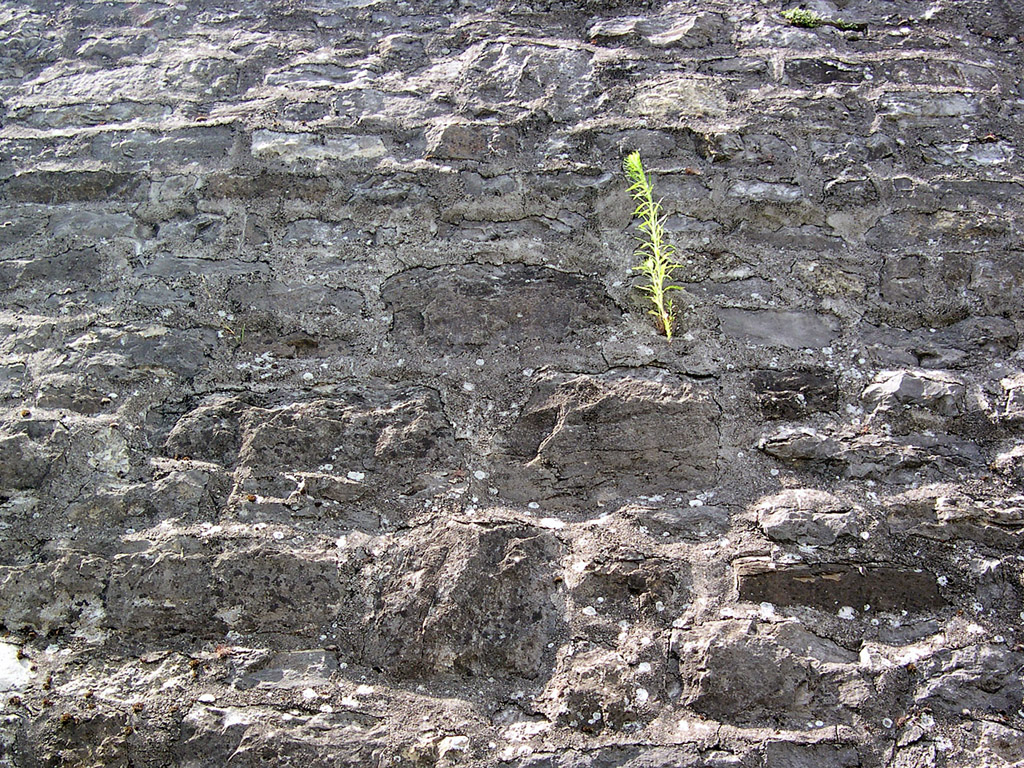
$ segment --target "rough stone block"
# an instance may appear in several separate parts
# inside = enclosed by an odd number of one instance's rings
[[[35,488],[43,481],[50,469],[51,464],[56,457],[45,445],[33,440],[26,434],[15,434],[11,435],[0,435],[0,489],[24,489]]]
[[[732,723],[751,723],[767,717],[783,723],[825,716],[835,709],[836,695],[811,658],[792,652],[777,643],[775,627],[741,620],[706,622],[699,630],[673,630],[670,651],[678,658],[683,703],[701,715]]]
[[[728,196],[762,202],[791,203],[803,198],[803,193],[799,186],[792,184],[763,182],[759,181],[742,181],[734,184],[729,190]]]
[[[404,392],[370,394],[372,399],[353,394],[345,398],[291,404],[276,408],[247,408],[239,418],[241,435],[238,462],[270,489],[277,486],[282,470],[315,471],[334,467],[333,474],[365,479],[368,485],[400,492],[406,490],[415,476],[436,464],[442,456],[451,457],[455,449],[453,432],[444,415],[437,393],[432,390],[415,390]]]
[[[1018,710],[1024,694],[1024,689],[1019,672],[1024,662],[1024,655],[1002,646],[982,643],[942,654],[939,673],[921,682],[914,694],[917,704],[951,715],[961,714],[964,709],[980,713],[1011,715]]]
[[[562,600],[553,569],[563,549],[557,539],[544,529],[520,525],[488,527],[450,523],[415,532],[377,560],[366,574],[374,596],[364,643],[365,663],[388,669],[404,679],[453,672],[476,675],[497,671],[533,678],[540,676],[550,655],[546,645],[559,629]]]
[[[662,121],[669,122],[685,117],[721,117],[727,113],[728,105],[722,85],[717,78],[697,78],[690,76],[674,75],[646,85],[640,89],[630,102],[629,107],[632,112],[655,122]]]
[[[450,122],[446,121],[434,125],[426,132],[426,155],[427,159],[468,160],[484,161],[495,154],[506,154],[515,147],[509,134],[487,124]]]
[[[1002,379],[1000,383],[1004,391],[1005,401],[1003,408],[1004,417],[1013,422],[1019,422],[1024,421],[1024,374],[1017,374]]]
[[[897,405],[925,407],[944,416],[956,416],[962,411],[965,388],[963,383],[959,378],[948,373],[938,371],[908,370],[884,371],[878,374],[872,383],[861,393],[861,398],[867,406],[877,411],[890,409]]]
[[[832,410],[837,403],[838,389],[835,377],[824,370],[805,370],[785,371],[764,370],[754,372],[751,377],[752,385],[764,414],[776,418],[794,419],[815,412]]]
[[[585,506],[641,494],[674,493],[715,484],[719,443],[719,409],[707,390],[670,376],[656,377],[617,372],[600,376],[553,377],[536,390],[500,450],[514,463],[506,469],[499,489],[510,498],[520,501],[544,500],[562,506]]]
[[[772,768],[860,768],[863,764],[855,745],[812,744],[808,745],[782,741],[768,743],[765,748],[766,765]]]
[[[408,347],[424,343],[434,352],[464,353],[481,348],[493,348],[506,355],[510,349],[532,349],[535,344],[559,344],[567,342],[580,331],[614,322],[619,314],[595,281],[546,268],[515,265],[500,266],[466,265],[461,267],[417,268],[403,272],[387,281],[381,295],[394,315],[391,337],[398,343]]]
[[[826,546],[832,544],[839,535],[853,535],[856,531],[856,514],[851,511],[851,505],[826,492],[812,489],[790,489],[761,500],[755,507],[758,521],[767,536],[773,540],[815,546]]]
[[[10,201],[36,202],[54,204],[83,201],[106,202],[110,200],[130,196],[142,182],[135,174],[114,172],[104,169],[99,170],[63,171],[33,170],[18,174],[6,180],[0,187],[3,191],[3,197]]]

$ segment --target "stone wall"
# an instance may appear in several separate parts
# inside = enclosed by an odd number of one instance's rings
[[[516,768],[889,768],[1011,766],[1024,762],[1024,427],[1022,177],[1021,9],[1011,0],[812,1],[823,26],[788,24],[779,1],[696,2],[283,0],[240,3],[0,1],[0,646],[0,766],[512,766]],[[636,228],[620,162],[637,149],[653,173],[679,259],[678,326],[670,343],[653,328],[633,269]]]

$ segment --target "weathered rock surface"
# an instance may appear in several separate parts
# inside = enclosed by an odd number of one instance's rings
[[[955,377],[932,371],[884,371],[877,376],[874,383],[864,390],[862,397],[866,405],[876,411],[889,410],[900,405],[928,408],[943,416],[955,416],[962,412],[962,401],[964,394],[964,384]]]
[[[858,516],[847,503],[829,493],[810,489],[792,489],[762,500],[758,504],[756,510],[759,525],[768,537],[776,541],[812,545],[831,545],[839,535],[855,535]]]
[[[751,378],[752,386],[759,399],[762,409],[766,416],[774,418],[794,419],[820,411],[827,411],[834,408],[837,401],[838,389],[834,376],[826,371],[778,371],[765,370],[755,372]]]
[[[780,14],[793,3],[737,2],[265,0],[229,7],[205,1],[0,3],[0,766],[282,766],[590,768],[1006,768],[1023,762],[1024,323],[1020,9],[1000,0],[811,3],[824,24],[798,27]],[[653,328],[635,270],[636,224],[620,161],[638,149],[652,173],[676,260],[678,323],[670,343]]]
[[[717,475],[720,409],[706,388],[673,377],[637,375],[631,372],[612,372],[603,376],[557,377],[541,382],[527,402],[501,450],[508,468],[506,496],[521,502],[542,501],[564,506],[597,505],[644,493],[679,493],[714,485]]]

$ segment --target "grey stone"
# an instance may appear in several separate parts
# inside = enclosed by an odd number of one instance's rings
[[[465,159],[482,160],[497,147],[501,147],[501,138],[494,128],[486,125],[450,122],[446,121],[436,124],[428,134],[428,157],[444,159]]]
[[[794,349],[819,348],[826,346],[837,336],[838,324],[833,318],[809,313],[735,309],[724,308],[717,311],[722,333],[728,338],[760,345],[782,346]]]
[[[502,473],[500,489],[510,498],[523,502],[541,498],[561,506],[587,504],[647,493],[679,492],[684,489],[707,487],[715,481],[719,441],[718,408],[706,390],[673,377],[653,377],[617,372],[602,376],[554,377],[535,391],[501,450],[513,464]]]
[[[638,32],[638,28],[643,21],[643,17],[623,17],[601,21],[593,25],[587,32],[587,37],[596,41],[615,40],[632,36]]]
[[[246,328],[250,334],[256,329],[280,336],[285,336],[301,331],[309,334],[328,338],[343,335],[346,324],[361,319],[364,306],[363,296],[357,290],[314,283],[255,279],[248,276],[242,279],[230,278],[230,285],[226,292],[226,299],[239,308],[234,325]]]
[[[840,445],[836,440],[811,428],[785,428],[760,440],[758,447],[770,455],[785,461],[794,462],[819,462],[832,460],[840,452]]]
[[[1024,484],[1024,445],[1016,445],[1011,448],[997,454],[993,462],[993,468],[1010,477],[1020,484]]]
[[[824,471],[828,468],[837,469],[847,477],[894,483],[909,483],[915,480],[937,481],[954,477],[960,472],[976,471],[988,464],[987,460],[978,443],[945,435],[933,435],[926,432],[918,432],[898,437],[869,433],[824,434],[816,429],[805,427],[786,427],[763,437],[758,443],[758,448],[771,456],[796,467]]]
[[[623,17],[601,21],[591,26],[587,33],[589,39],[602,43],[634,43],[642,41],[652,46],[661,48],[674,47],[689,49],[700,48],[716,42],[727,40],[727,29],[723,18],[719,14],[703,12],[695,15],[666,15],[650,19],[638,16]]]
[[[300,551],[258,545],[247,551],[224,547],[224,541],[212,541],[212,545],[188,538],[138,553],[117,556],[111,564],[110,579],[104,595],[105,627],[151,635],[175,629],[215,640],[231,629],[244,632],[275,632],[287,628],[307,637],[315,637],[344,613],[341,606],[343,595],[337,559],[321,551]],[[192,551],[182,554],[185,547]]]
[[[458,672],[478,675],[496,671],[534,679],[541,675],[553,660],[547,644],[559,632],[561,599],[552,566],[563,550],[555,537],[542,529],[519,525],[484,528],[472,525],[452,523],[439,526],[397,546],[371,567],[366,575],[376,592],[366,617],[367,633],[363,639],[366,662],[406,678]],[[395,566],[416,560],[415,579]],[[521,625],[521,616],[530,616],[529,625]]]
[[[664,23],[659,22],[649,25],[646,36],[647,42],[656,47],[676,47],[686,49],[700,48],[720,42],[728,42],[728,27],[723,17],[715,13],[704,12],[697,14],[665,19]]]
[[[1005,403],[1004,410],[1005,418],[1014,422],[1024,421],[1024,374],[1016,374],[1000,380],[1005,394]]]
[[[769,538],[778,541],[817,546],[832,544],[839,535],[854,535],[857,531],[857,516],[849,504],[826,492],[810,489],[791,489],[761,500],[755,508],[759,524]]]
[[[728,193],[731,197],[743,198],[758,201],[789,203],[799,200],[804,195],[797,185],[753,181],[749,182],[738,182],[731,187]]]
[[[268,495],[279,495],[281,471],[315,471],[328,465],[338,467],[338,474],[359,473],[371,487],[407,493],[415,477],[454,451],[454,434],[441,408],[437,393],[432,390],[420,389],[390,393],[375,393],[368,398],[356,393],[338,399],[296,403],[276,408],[247,408],[240,417],[241,436],[238,463],[249,470]]]
[[[267,130],[258,130],[252,134],[252,154],[257,160],[283,163],[287,164],[362,161],[378,159],[388,153],[381,136],[345,136],[322,139],[317,133],[286,133]]]
[[[275,654],[236,681],[235,686],[244,691],[253,688],[272,689],[285,689],[306,688],[330,684],[332,674],[339,668],[335,654],[320,650],[305,650]]]
[[[67,239],[81,239],[90,243],[118,236],[132,237],[137,235],[137,224],[131,216],[116,213],[106,214],[87,211],[77,211],[50,219],[49,232],[53,237]]]
[[[979,644],[945,655],[940,674],[922,682],[914,693],[915,701],[946,713],[959,713],[964,709],[990,714],[1006,714],[1014,712],[1019,707],[1024,691],[1019,673],[1024,657],[1003,647],[986,644]]]
[[[284,242],[289,245],[302,244],[333,246],[341,245],[345,242],[364,243],[373,237],[355,222],[331,222],[312,219],[304,219],[290,223],[283,237]]]
[[[750,379],[762,409],[769,417],[792,419],[817,411],[830,410],[836,405],[838,390],[834,376],[825,371],[781,371],[763,370],[754,373]]]
[[[9,627],[29,627],[41,633],[65,631],[73,625],[78,633],[85,638],[95,639],[96,631],[104,616],[102,594],[109,575],[109,565],[103,558],[71,552],[63,553],[46,563],[15,566],[3,566],[0,570],[0,603],[3,607],[2,622]]]
[[[1017,763],[1024,762],[1024,732],[993,722],[982,723],[979,744],[980,749],[1010,765]]]
[[[394,316],[392,335],[396,343],[408,346],[424,343],[434,352],[465,352],[489,348],[501,349],[501,355],[517,349],[532,350],[534,345],[569,344],[586,329],[615,321],[618,314],[594,281],[539,267],[467,265],[426,270],[419,268],[401,273],[385,283],[381,294]]]
[[[855,745],[827,745],[823,744],[801,745],[788,742],[778,741],[767,744],[765,751],[766,765],[772,768],[858,768],[863,764]]]
[[[132,369],[146,369],[151,373],[159,371],[187,380],[192,379],[208,361],[207,346],[208,336],[204,337],[203,332],[179,333],[171,333],[169,329],[158,324],[132,330],[118,339],[117,346],[127,358],[127,368]]]
[[[788,61],[786,65],[786,74],[801,84],[857,83],[864,81],[866,73],[863,67],[852,66],[842,61],[817,58],[801,58]]]
[[[180,765],[198,765],[212,761],[241,768],[257,768],[278,756],[289,756],[312,768],[326,768],[339,765],[353,766],[371,764],[375,752],[383,748],[386,741],[386,729],[378,724],[374,718],[362,717],[345,712],[313,714],[303,713],[283,720],[278,708],[267,705],[231,706],[212,706],[196,703],[182,717],[181,738],[166,747]]]
[[[168,455],[174,457],[189,457],[230,466],[235,463],[241,442],[239,420],[244,407],[243,403],[236,398],[218,397],[189,412],[176,423],[167,438],[165,450]]]
[[[881,100],[880,105],[881,111],[888,116],[910,123],[920,120],[954,117],[962,117],[974,114],[978,108],[978,102],[963,94],[953,93],[934,99],[923,98],[918,95],[892,95]]]
[[[641,117],[657,122],[666,122],[687,117],[702,117],[713,118],[725,116],[728,106],[721,83],[714,79],[706,79],[683,75],[672,75],[660,81],[647,84],[634,96],[629,105],[630,111]]]
[[[19,691],[28,685],[32,678],[28,663],[19,658],[17,647],[8,643],[0,643],[0,691],[4,692]]]
[[[777,565],[757,558],[734,563],[740,598],[753,602],[767,602],[777,605],[808,605],[835,613],[846,606],[860,612],[866,604],[873,611],[926,611],[946,604],[939,593],[935,575],[924,570],[912,570],[887,567],[863,567],[840,564],[798,565]]]
[[[620,730],[637,726],[643,718],[640,709],[629,695],[634,691],[629,667],[617,653],[601,650],[595,650],[569,659],[565,669],[560,669],[550,682],[544,696],[554,700],[559,724],[585,733],[596,734],[608,730]]]
[[[766,716],[783,723],[830,716],[829,685],[809,659],[778,647],[773,641],[774,629],[770,626],[755,626],[749,621],[725,620],[706,623],[700,630],[673,630],[671,651],[678,658],[682,687],[682,703],[702,715],[731,723],[750,723]]]
[[[33,440],[26,434],[16,434],[12,435],[0,435],[0,487],[7,489],[24,489],[38,487],[49,472],[51,464],[55,457],[43,444]]]
[[[1024,500],[1019,496],[981,500],[976,500],[957,491],[947,484],[937,484],[899,494],[888,501],[890,529],[941,541],[964,539],[982,542],[996,547],[1012,549],[1019,546],[1021,533],[1024,529]]]
[[[671,507],[660,509],[637,508],[635,512],[639,524],[646,528],[653,534],[662,537],[666,534],[687,539],[704,539],[721,535],[728,529],[730,517],[728,508],[710,504],[703,504],[699,506]]]
[[[944,416],[955,416],[962,412],[965,388],[963,382],[956,377],[945,372],[916,370],[901,370],[897,371],[884,371],[876,376],[874,382],[862,392],[861,399],[870,407],[876,411],[888,410],[898,405],[920,406],[930,409]]]

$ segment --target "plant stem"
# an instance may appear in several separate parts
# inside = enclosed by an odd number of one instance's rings
[[[672,260],[674,248],[666,239],[661,204],[653,199],[653,186],[649,175],[644,170],[639,152],[633,152],[625,158],[623,165],[626,176],[631,183],[629,190],[637,205],[633,215],[641,220],[638,226],[641,233],[636,253],[643,261],[633,269],[639,271],[647,278],[647,283],[640,288],[649,298],[654,307],[648,312],[655,316],[657,327],[671,340],[675,314],[673,304],[666,292],[678,288],[665,285],[671,279],[673,271],[680,266]]]

